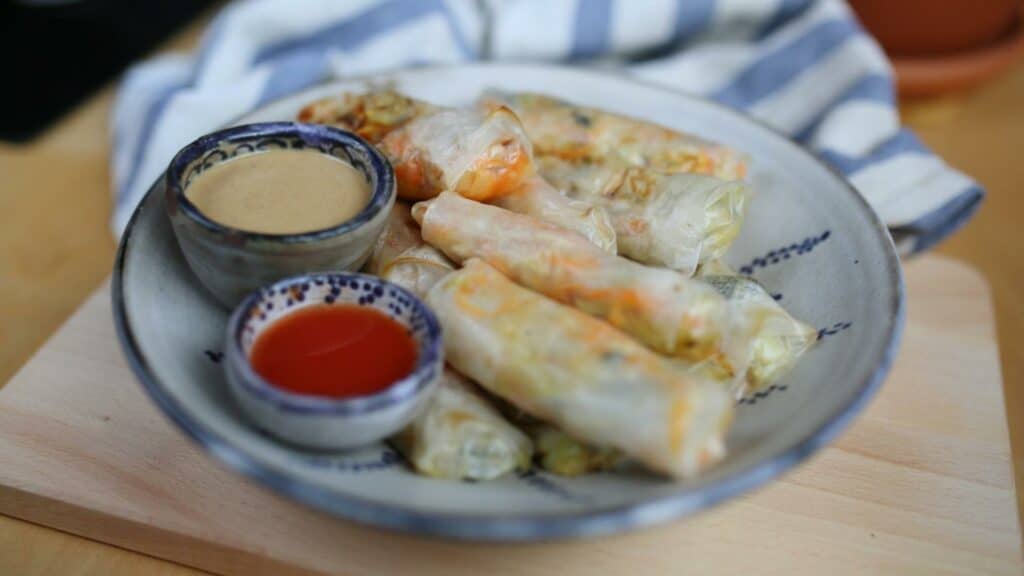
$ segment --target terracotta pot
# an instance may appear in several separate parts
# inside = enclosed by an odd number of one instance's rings
[[[979,47],[997,40],[1008,33],[1018,20],[1021,0],[850,0],[850,4],[866,28],[875,36],[891,56],[927,56],[963,51]]]
[[[1024,2],[1020,0],[850,0],[851,5],[865,28],[877,38],[892,60],[900,95],[904,97],[928,96],[976,86],[1003,72],[1019,60],[1024,52]]]

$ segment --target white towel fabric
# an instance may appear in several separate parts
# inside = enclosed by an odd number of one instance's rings
[[[969,219],[984,195],[979,185],[947,166],[899,124],[890,66],[875,41],[862,30],[847,6],[839,0],[329,0],[247,0],[230,4],[214,19],[195,55],[163,57],[138,64],[127,73],[115,104],[112,123],[115,206],[113,228],[119,235],[143,194],[181,146],[264,103],[321,81],[412,65],[506,59],[621,66],[640,77],[682,91],[702,95],[743,110],[794,137],[847,176],[889,226],[904,252],[922,251],[953,232]]]

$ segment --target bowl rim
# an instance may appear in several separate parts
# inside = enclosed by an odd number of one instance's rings
[[[593,75],[654,89],[669,97],[710,106],[739,121],[756,125],[778,141],[834,176],[841,188],[872,222],[875,235],[884,243],[884,268],[893,280],[887,336],[878,356],[870,359],[873,367],[858,384],[857,392],[804,438],[771,458],[763,459],[701,488],[681,490],[649,500],[547,517],[505,515],[500,517],[447,512],[421,511],[340,493],[296,479],[250,456],[197,420],[167,391],[142,352],[129,323],[123,283],[128,244],[149,194],[159,188],[159,179],[135,209],[121,240],[115,261],[112,288],[113,311],[117,333],[129,365],[153,401],[190,437],[230,468],[308,506],[352,520],[409,533],[474,541],[523,542],[614,533],[669,520],[705,509],[763,485],[801,463],[838,436],[868,404],[883,383],[893,363],[902,336],[906,311],[904,280],[890,233],[873,209],[841,173],[782,132],[763,121],[722,104],[610,69],[583,69],[553,64],[485,62],[442,64],[394,70],[389,73],[464,70],[495,68],[510,72],[539,71],[566,74]],[[358,77],[329,80],[302,91],[339,82],[374,82],[383,74],[379,72]],[[291,99],[297,94],[289,94],[276,101]],[[260,109],[273,105],[274,101],[263,104]]]
[[[391,164],[378,149],[356,134],[333,126],[285,121],[233,125],[202,135],[180,149],[171,160],[164,174],[166,193],[173,197],[175,204],[186,217],[206,230],[217,235],[237,237],[261,243],[306,244],[321,241],[346,234],[363,226],[379,216],[397,194],[396,179]],[[224,142],[241,143],[274,136],[285,137],[296,137],[304,141],[315,140],[327,141],[338,145],[356,147],[366,152],[370,162],[370,167],[376,176],[376,182],[366,206],[354,216],[330,227],[298,233],[270,233],[256,232],[233,227],[216,221],[207,216],[187,197],[182,180],[189,165]],[[303,149],[326,155],[326,151],[313,147]],[[264,153],[256,150],[244,155]]]
[[[403,403],[412,403],[438,376],[443,360],[442,328],[435,314],[422,300],[400,286],[376,277],[360,273],[338,272],[325,272],[295,275],[281,280],[250,293],[235,309],[228,320],[224,356],[226,370],[235,370],[241,387],[251,398],[267,404],[280,411],[303,415],[317,415],[356,416],[384,410]],[[391,290],[410,300],[413,308],[424,318],[426,331],[423,344],[417,343],[417,359],[412,372],[390,384],[382,391],[369,395],[340,398],[292,393],[271,383],[256,372],[242,346],[241,341],[252,311],[262,303],[265,297],[274,292],[320,281],[329,283],[331,278],[347,284],[352,282],[369,283],[386,291]],[[344,305],[348,303],[309,302],[300,306],[294,306],[267,324],[266,328],[297,311],[317,305],[329,306]],[[409,327],[401,320],[394,321]]]

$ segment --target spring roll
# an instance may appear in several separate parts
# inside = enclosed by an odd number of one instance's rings
[[[428,244],[422,239],[418,225],[412,218],[409,205],[403,202],[396,202],[389,216],[388,222],[377,242],[366,267],[367,272],[395,283],[422,297],[440,279],[455,269],[455,265],[441,252]]]
[[[577,440],[556,427],[541,423],[529,430],[535,446],[536,458],[542,469],[559,476],[572,477],[613,469],[625,460],[622,452],[614,448],[594,446]]]
[[[532,443],[524,434],[506,421],[474,388],[470,382],[449,367],[445,369],[436,393],[407,428],[393,438],[392,442],[418,472],[429,476],[447,479],[488,480],[528,466],[532,456]],[[422,297],[442,278],[454,270],[454,264],[440,252],[424,242],[407,204],[398,201],[391,212],[387,226],[378,240],[366,270],[397,284]]]
[[[607,211],[617,236],[619,253],[642,263],[672,268],[691,275],[699,263],[721,256],[740,230],[750,189],[739,181],[746,173],[745,157],[730,149],[647,122],[534,94],[487,94],[481,99],[482,109],[510,106],[519,116],[534,146],[536,162],[542,175],[570,198],[586,201]],[[699,174],[718,179],[705,179],[679,174]]]
[[[472,386],[465,378],[447,367],[443,372],[437,389],[426,405],[409,426],[393,438],[392,442],[419,473],[445,479],[491,480],[514,470],[524,470],[529,467],[532,457],[532,443],[522,432],[507,422]]]
[[[534,463],[542,469],[560,476],[573,477],[613,469],[628,459],[616,448],[596,446],[574,438],[549,422],[539,420],[520,410],[511,404],[493,395],[488,395],[491,402],[507,420],[527,435],[533,443]]]
[[[498,106],[484,111],[477,109],[444,109],[412,99],[392,91],[328,98],[308,105],[298,114],[301,121],[319,121],[355,131],[380,148],[395,168],[399,197],[411,200],[431,198],[445,189],[479,201],[501,203],[510,209],[530,214],[577,232],[607,251],[616,253],[614,230],[605,211],[585,201],[571,201],[537,175],[529,141],[517,117],[507,108]]]
[[[395,167],[399,197],[414,200],[435,197],[441,190],[450,190],[466,197],[481,201],[491,201],[516,189],[533,170],[530,145],[516,116],[506,108],[498,108],[485,114],[474,110],[450,109],[423,116],[390,133],[381,142],[380,147]]]
[[[648,122],[597,109],[580,106],[542,95],[526,93],[512,94],[489,92],[482,97],[480,104],[486,109],[503,106],[509,106],[520,119],[538,157],[552,156],[577,164],[609,165],[614,168],[633,166],[649,168],[660,171],[706,174],[726,180],[741,180],[746,174],[746,162],[743,156],[727,147],[711,143],[692,135],[682,133]]]
[[[536,418],[553,423],[571,435],[596,445],[614,447],[655,471],[675,477],[691,477],[724,456],[724,434],[732,419],[732,402],[726,390],[718,384],[691,375],[604,322],[521,287],[481,260],[474,259],[433,287],[427,299],[444,328],[446,354],[450,364],[488,390]]]
[[[534,172],[530,144],[516,116],[508,108],[498,107],[485,111],[466,109],[446,109],[416,100],[391,90],[383,90],[325,98],[305,106],[298,115],[299,121],[323,123],[354,131],[382,149],[395,168],[399,197],[412,200],[431,198],[443,190],[450,190],[481,201],[490,201],[517,188],[522,180]]]
[[[457,262],[476,257],[482,259],[522,285],[604,320],[628,333],[658,352],[696,362],[715,357],[727,365],[734,354],[731,346],[740,344],[731,337],[731,316],[726,300],[708,285],[667,269],[647,267],[618,256],[607,254],[577,235],[537,219],[468,200],[445,192],[433,200],[414,205],[413,216],[420,223],[423,239]]]
[[[362,94],[348,93],[324,98],[306,105],[299,112],[296,119],[300,122],[332,125],[355,133],[374,144],[379,143],[386,135],[416,118],[436,112],[438,107],[425,102],[412,99],[395,91],[387,89],[379,89]]]
[[[699,174],[669,173],[646,168],[617,169],[591,164],[575,165],[554,157],[541,157],[538,162],[547,179],[570,198],[604,208],[610,219],[616,235],[618,251],[621,255],[648,265],[668,267],[691,276],[699,263],[721,257],[740,231],[750,194],[748,186],[741,181],[727,181]]]
[[[579,233],[592,243],[607,253],[614,254],[618,252],[616,232],[609,215],[605,210],[585,201],[573,200],[556,189],[543,178],[535,175],[526,179],[515,193],[505,195],[496,199],[493,204],[516,213],[530,215],[563,228]]]
[[[743,384],[737,391],[739,397],[750,391],[759,391],[776,382],[795,365],[799,358],[818,341],[817,329],[798,320],[782,307],[762,285],[752,278],[739,275],[719,261],[712,261],[702,266],[697,276],[724,295],[736,312],[746,318],[750,331],[751,355]]]
[[[532,215],[582,235],[604,250],[614,253],[616,249],[614,229],[605,211],[585,201],[571,201],[535,173],[529,144],[516,117],[506,108],[499,108],[484,115],[472,110],[445,110],[416,120],[388,135],[380,145],[394,165],[401,196],[408,199],[430,198],[446,190],[474,200],[499,204],[517,212]]]
[[[546,471],[560,476],[574,477],[615,468],[625,460],[623,453],[611,447],[599,447],[577,440],[560,429],[550,424],[534,420],[526,423],[515,420],[513,421],[530,436],[534,445],[534,458],[539,466]]]

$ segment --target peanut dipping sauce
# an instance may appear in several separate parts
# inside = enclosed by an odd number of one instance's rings
[[[292,234],[316,231],[336,226],[356,216],[370,201],[371,189],[363,174],[344,161],[312,150],[272,150],[265,152],[245,155],[217,164],[195,178],[185,191],[186,197],[208,218],[223,225],[249,232],[271,234]]]

